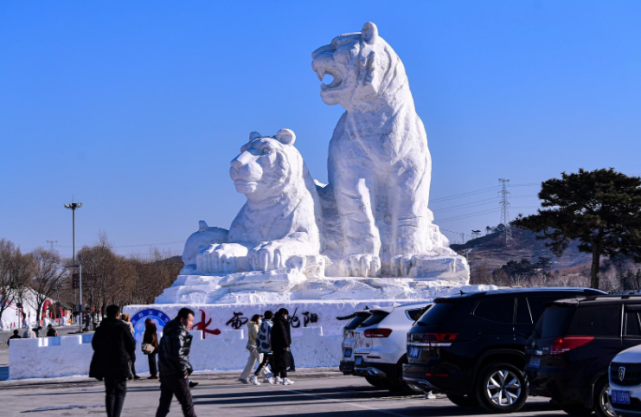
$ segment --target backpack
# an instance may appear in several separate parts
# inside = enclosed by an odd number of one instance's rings
[[[273,324],[271,321],[265,320],[261,324],[256,340],[258,352],[264,354],[272,352],[271,341],[271,332]]]

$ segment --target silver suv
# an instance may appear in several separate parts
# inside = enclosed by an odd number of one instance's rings
[[[380,388],[386,388],[393,392],[424,392],[419,388],[413,386],[402,380],[402,365],[407,362],[406,348],[407,344],[407,334],[416,320],[431,307],[432,303],[422,302],[368,310],[372,314],[363,321],[354,331],[355,346],[353,351],[354,357],[354,374],[366,378],[371,384]]]

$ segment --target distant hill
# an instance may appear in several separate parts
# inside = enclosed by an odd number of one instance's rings
[[[459,253],[467,256],[471,269],[482,265],[492,270],[499,268],[509,261],[518,261],[526,259],[533,263],[537,263],[540,257],[550,258],[551,269],[564,273],[578,273],[583,272],[585,268],[589,268],[591,260],[591,254],[579,253],[576,242],[571,243],[561,258],[557,258],[545,245],[545,240],[536,240],[535,233],[522,229],[512,228],[512,239],[506,247],[503,233],[497,232],[491,233],[469,241],[464,244],[452,244],[451,248]]]

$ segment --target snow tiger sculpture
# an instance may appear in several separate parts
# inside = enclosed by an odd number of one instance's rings
[[[303,270],[308,262],[322,262],[318,223],[321,213],[315,186],[301,155],[294,146],[295,133],[288,129],[281,129],[274,137],[265,137],[256,132],[251,132],[249,142],[241,148],[241,153],[231,162],[230,175],[237,191],[247,196],[247,201],[232,223],[225,243],[213,243],[201,249],[196,258],[196,268],[200,273],[221,274],[250,271],[267,271],[285,268]]]
[[[428,207],[432,164],[424,126],[416,111],[403,63],[388,43],[379,36],[377,26],[367,22],[361,32],[339,35],[330,44],[321,47],[312,53],[312,67],[321,81],[327,73],[333,77],[332,83],[321,85],[321,98],[328,105],[340,104],[346,111],[339,120],[330,143],[328,166],[329,186],[333,187],[333,195],[342,227],[343,252],[337,261],[340,274],[348,276],[406,276],[428,256],[457,256],[447,247],[448,241],[432,223],[434,217]]]

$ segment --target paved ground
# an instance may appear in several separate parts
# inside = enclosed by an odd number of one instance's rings
[[[198,416],[314,416],[321,417],[422,416],[426,415],[447,417],[485,415],[479,411],[465,410],[455,406],[441,395],[435,400],[427,400],[420,396],[399,396],[372,388],[360,377],[345,377],[337,373],[335,377],[312,378],[313,374],[297,373],[291,375],[296,382],[293,386],[248,386],[235,383],[232,375],[228,374],[222,378],[207,379],[195,378],[201,382],[193,391]],[[75,416],[104,415],[103,388],[99,383],[71,383],[42,385],[16,386],[3,385],[0,389],[1,416],[33,415],[38,416]],[[159,394],[157,381],[142,380],[130,384],[123,414],[128,417],[154,416]],[[550,406],[546,399],[530,399],[523,411],[512,416],[539,416],[566,415]],[[170,416],[182,416],[178,404],[174,401]]]

